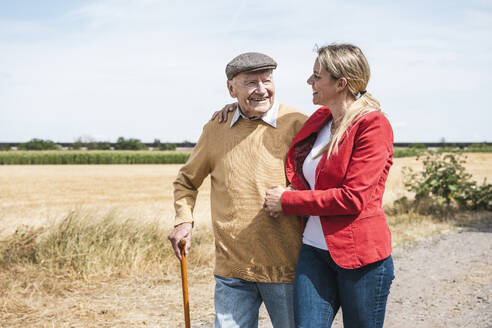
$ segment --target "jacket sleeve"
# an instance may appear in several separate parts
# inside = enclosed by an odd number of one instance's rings
[[[362,119],[359,125],[355,137],[353,151],[347,169],[346,175],[340,187],[324,190],[310,190],[284,191],[281,201],[283,211],[287,214],[328,216],[333,215],[351,215],[360,213],[370,200],[377,186],[382,173],[391,162],[393,135],[390,124],[382,114],[372,115],[370,119]]]
[[[173,184],[174,190],[174,205],[176,214],[175,219],[175,226],[185,222],[189,222],[193,223],[193,211],[198,193],[198,189],[201,185],[203,181],[211,171],[210,160],[208,155],[209,149],[208,150],[207,124],[203,130],[202,134],[192,152],[190,157],[184,166],[180,170]]]

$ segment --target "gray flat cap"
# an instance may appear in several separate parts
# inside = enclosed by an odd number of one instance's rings
[[[244,72],[261,70],[268,69],[274,69],[277,67],[277,63],[270,57],[264,54],[253,52],[245,53],[239,55],[233,59],[227,64],[225,72],[228,80],[232,80],[234,76],[240,73]]]

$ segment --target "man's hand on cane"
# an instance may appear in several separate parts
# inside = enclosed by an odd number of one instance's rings
[[[176,226],[173,230],[168,236],[168,238],[171,243],[175,253],[176,257],[180,260],[182,259],[180,250],[179,245],[180,240],[183,239],[186,241],[185,252],[187,255],[191,246],[192,228],[192,223],[186,222]]]

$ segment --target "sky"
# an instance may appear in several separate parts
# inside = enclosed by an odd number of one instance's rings
[[[279,63],[274,75],[277,101],[298,109],[310,115],[318,108],[312,102],[312,91],[306,81],[312,71],[316,45],[335,43],[353,43],[362,49],[371,66],[371,77],[367,90],[379,100],[393,128],[396,142],[475,142],[492,141],[492,107],[489,95],[492,87],[492,0],[446,1],[346,1],[330,0],[314,1],[276,0],[254,1],[102,0],[98,1],[64,0],[0,0],[0,142],[24,142],[36,137],[57,142],[71,142],[78,139],[114,142],[120,136],[151,142],[156,139],[166,142],[196,141],[213,112],[233,101],[226,88],[225,66],[233,58],[243,52],[255,51],[268,54]]]

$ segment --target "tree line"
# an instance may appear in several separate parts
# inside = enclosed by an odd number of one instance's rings
[[[147,150],[151,148],[155,150],[176,150],[176,147],[185,147],[192,148],[196,144],[188,141],[180,143],[172,143],[162,142],[158,139],[154,139],[153,143],[142,143],[139,139],[119,137],[115,144],[108,141],[83,140],[80,138],[72,143],[56,143],[50,140],[46,140],[35,138],[27,142],[16,144],[17,150],[58,150],[65,148],[76,150]],[[463,152],[492,152],[492,144],[488,142],[478,143],[394,143],[394,158],[402,157],[417,156],[423,154],[429,149],[436,149],[441,153],[459,150]],[[9,143],[0,143],[0,151],[7,151],[12,149],[13,144]]]
[[[92,150],[148,150],[150,146],[153,150],[176,150],[176,143],[162,143],[159,139],[155,139],[153,143],[149,144],[144,144],[140,139],[119,137],[115,143],[104,141],[85,141],[79,139],[69,145],[68,149],[79,150],[83,149]],[[16,148],[19,150],[23,150],[27,151],[34,150],[40,151],[41,150],[58,150],[63,149],[61,145],[50,140],[46,140],[35,138],[27,142],[18,144]],[[3,143],[5,144],[0,144],[0,150],[6,151],[12,149],[12,145]]]

